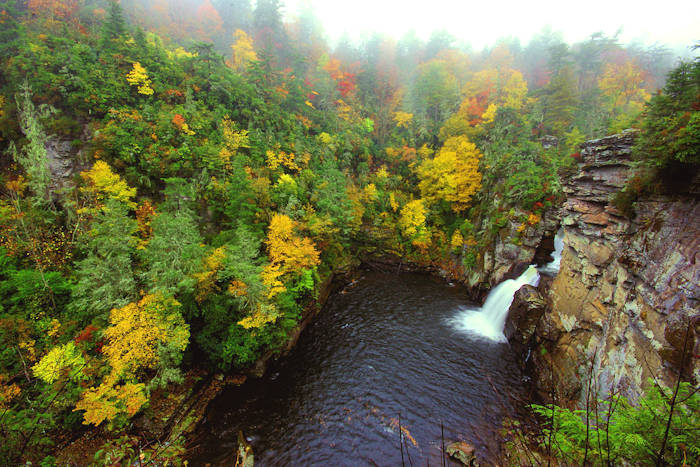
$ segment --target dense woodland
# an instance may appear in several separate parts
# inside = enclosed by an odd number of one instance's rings
[[[651,187],[651,170],[697,168],[700,139],[699,61],[678,64],[664,46],[623,45],[613,36],[597,33],[577,44],[565,44],[558,33],[545,29],[526,44],[508,38],[477,52],[439,30],[426,43],[411,34],[399,39],[374,34],[358,44],[342,38],[332,49],[311,9],[304,7],[292,21],[284,22],[279,0],[206,0],[141,1],[31,0],[0,2],[0,343],[0,465],[45,458],[83,429],[98,427],[106,440],[129,432],[134,416],[148,414],[151,393],[180,383],[192,368],[228,373],[249,367],[266,352],[280,348],[307,308],[315,306],[321,283],[369,257],[394,256],[422,267],[441,267],[457,276],[479,266],[484,252],[508,221],[520,222],[519,234],[537,225],[545,211],[561,201],[560,176],[575,167],[578,143],[633,127],[645,128],[640,149],[647,170],[619,201],[632,211],[634,198]],[[179,454],[176,446],[156,456]],[[666,92],[660,91],[674,66]]]

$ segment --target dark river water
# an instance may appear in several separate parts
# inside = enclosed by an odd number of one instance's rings
[[[303,333],[296,347],[289,355],[272,365],[265,377],[226,390],[210,405],[206,419],[195,442],[198,446],[192,465],[215,464],[232,465],[237,447],[237,430],[242,430],[253,446],[256,466],[400,466],[399,417],[403,428],[405,465],[440,465],[441,421],[444,427],[444,442],[463,440],[475,446],[482,457],[493,460],[498,448],[497,431],[504,415],[512,415],[522,390],[521,376],[507,344],[479,339],[461,332],[449,321],[472,303],[466,300],[466,291],[425,275],[372,273],[366,274],[356,285],[332,296],[319,316]]]

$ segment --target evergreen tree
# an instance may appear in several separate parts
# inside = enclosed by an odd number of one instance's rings
[[[283,44],[287,43],[282,21],[282,2],[279,0],[258,0],[253,15],[253,22],[255,33],[256,42],[264,49],[268,49],[281,48]]]
[[[17,11],[15,7],[16,2],[6,0],[0,2],[0,60],[3,60],[16,54],[19,49],[20,25],[17,19],[18,15]]]
[[[542,122],[544,131],[555,136],[560,137],[569,129],[573,121],[577,103],[576,92],[576,86],[573,73],[570,67],[563,67],[551,80],[549,84],[542,90],[542,96],[540,100],[543,110]]]
[[[49,187],[51,180],[51,175],[46,148],[48,137],[40,120],[49,116],[55,110],[45,105],[36,107],[32,101],[30,86],[25,82],[21,87],[21,92],[16,98],[16,103],[19,115],[19,125],[27,140],[27,144],[18,151],[12,144],[11,149],[15,159],[23,168],[29,179],[28,184],[33,193],[33,200],[38,205],[49,201]]]
[[[109,5],[108,16],[103,27],[103,43],[109,43],[109,41],[117,39],[126,33],[126,26],[121,5],[115,0],[109,0]]]
[[[137,229],[136,222],[128,216],[128,207],[123,203],[113,199],[108,199],[104,208],[96,215],[92,229],[87,236],[87,257],[76,264],[78,282],[73,292],[73,297],[69,308],[72,312],[88,321],[96,317],[105,318],[111,309],[124,306],[136,298],[136,285],[132,269],[132,256],[136,250],[137,240],[134,235]]]
[[[238,29],[246,31],[250,31],[252,20],[252,10],[250,0],[215,0],[212,2],[222,19],[224,28],[228,34],[232,35]]]
[[[192,188],[181,179],[167,179],[168,185],[165,190],[166,200],[162,207],[164,212],[159,213],[152,222],[153,236],[148,243],[142,255],[145,267],[144,277],[149,287],[153,291],[169,295],[191,292],[194,284],[193,274],[199,269],[203,253],[201,245],[203,241],[196,224],[195,215],[191,205],[194,197]]]

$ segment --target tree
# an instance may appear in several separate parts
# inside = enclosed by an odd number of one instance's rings
[[[31,13],[37,16],[43,17],[52,22],[56,20],[63,20],[65,21],[74,18],[78,10],[78,0],[29,0],[27,5]]]
[[[196,10],[197,37],[207,40],[213,40],[215,36],[221,34],[223,31],[223,21],[216,8],[212,5],[211,0],[204,0]]]
[[[598,85],[603,95],[606,99],[607,106],[610,112],[613,117],[627,116],[629,117],[634,116],[642,111],[644,103],[652,96],[643,88],[646,79],[644,71],[638,67],[638,65],[631,60],[627,60],[621,64],[611,63],[606,64],[604,68],[603,73],[598,82]]]
[[[448,71],[446,62],[439,60],[433,60],[420,66],[411,92],[413,113],[424,122],[423,130],[425,135],[433,135],[434,141],[443,122],[458,105],[459,99],[459,84],[454,76]]]
[[[35,107],[31,98],[31,90],[26,82],[21,88],[21,94],[15,97],[19,116],[19,125],[27,140],[27,144],[18,152],[12,144],[9,149],[13,154],[16,161],[21,165],[28,177],[28,186],[32,190],[35,203],[40,204],[48,202],[50,197],[49,188],[51,176],[46,148],[47,136],[40,121],[41,118],[46,118],[54,111],[46,106]]]
[[[408,202],[401,210],[398,224],[402,233],[413,245],[421,247],[426,246],[429,242],[429,231],[426,226],[426,217],[427,211],[423,199],[419,199]]]
[[[110,313],[110,325],[103,334],[107,341],[103,348],[103,352],[110,366],[110,371],[99,386],[85,391],[75,409],[77,411],[84,410],[84,423],[98,425],[107,420],[113,425],[120,425],[137,412],[147,401],[145,384],[141,382],[144,370],[154,370],[161,366],[164,355],[175,354],[176,358],[165,363],[178,365],[181,357],[189,342],[190,332],[179,311],[180,304],[172,298],[159,294],[145,295],[138,303],[131,303],[121,308],[115,308]]]
[[[137,303],[131,303],[110,312],[110,325],[103,334],[107,341],[102,349],[112,370],[107,380],[115,381],[123,378],[127,380],[137,377],[141,369],[156,369],[160,359],[159,347],[168,346],[183,352],[189,343],[189,327],[184,321],[179,311],[180,304],[173,299],[159,294],[145,296]]]
[[[258,59],[257,55],[254,49],[252,38],[244,31],[240,29],[237,29],[234,34],[235,42],[231,45],[232,51],[232,61],[231,63],[233,68],[238,71],[243,71],[249,63]]]
[[[230,33],[239,29],[246,31],[250,30],[252,19],[252,10],[250,0],[213,0],[214,7],[216,8],[222,18],[225,31]]]
[[[691,177],[700,165],[700,59],[692,62],[683,62],[670,73],[663,91],[653,97],[647,106],[643,129],[638,142],[639,151],[649,164],[663,169],[674,168],[675,175],[681,175],[684,171],[686,177]]]
[[[0,61],[15,55],[19,49],[20,29],[20,23],[18,20],[18,13],[16,9],[16,1],[4,0],[0,2]]]
[[[263,272],[263,282],[271,288],[268,296],[272,297],[286,290],[282,281],[288,280],[301,274],[303,270],[313,268],[320,263],[319,253],[310,239],[296,234],[297,223],[284,214],[275,214],[270,223],[266,242],[270,263]]]
[[[154,235],[141,254],[147,268],[143,275],[151,289],[169,295],[192,292],[195,282],[193,275],[198,271],[203,254],[202,239],[197,227],[194,215],[186,199],[171,199],[183,196],[174,191],[170,191],[171,198],[164,208],[165,210],[157,214],[151,223]]]
[[[148,76],[147,71],[138,61],[133,64],[132,70],[126,75],[127,82],[132,86],[137,86],[138,92],[139,94],[148,95],[154,94],[154,90],[151,86],[152,82]]]
[[[111,41],[122,37],[126,32],[126,27],[123,15],[123,11],[121,5],[115,0],[109,0],[109,6],[107,19],[104,23],[103,30],[103,43],[107,44]]]
[[[253,23],[255,34],[255,42],[263,48],[272,51],[282,47],[286,42],[285,34],[282,22],[282,4],[281,0],[258,0],[253,15]]]
[[[81,176],[86,183],[86,185],[80,188],[80,191],[87,196],[90,208],[84,209],[87,211],[101,210],[105,202],[110,199],[122,204],[131,209],[137,206],[132,200],[135,195],[137,190],[128,186],[128,185],[119,175],[114,173],[106,162],[99,160],[98,159],[90,170],[81,172]]]
[[[568,67],[564,67],[556,74],[553,77],[547,86],[542,89],[539,103],[542,109],[542,124],[546,133],[559,137],[563,136],[565,132],[569,130],[573,122],[577,103],[576,92],[576,86],[572,70]]]
[[[135,253],[138,241],[135,235],[137,224],[129,215],[128,206],[114,199],[108,199],[103,209],[96,214],[91,229],[86,236],[87,256],[76,264],[76,276],[78,281],[73,291],[69,311],[87,321],[105,316],[112,308],[121,307],[133,300],[138,295],[132,267],[132,258]]]
[[[424,199],[431,203],[446,201],[454,212],[464,212],[470,205],[471,198],[480,189],[482,176],[478,169],[482,154],[472,142],[465,136],[458,136],[447,139],[435,158],[425,160],[416,170],[419,180],[418,186]]]
[[[50,351],[36,364],[31,368],[34,375],[46,383],[51,384],[60,378],[63,373],[68,373],[69,379],[79,380],[85,378],[82,371],[86,364],[85,360],[80,352],[76,347],[72,340],[66,344],[55,347]]]

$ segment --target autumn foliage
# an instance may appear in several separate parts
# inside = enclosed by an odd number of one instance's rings
[[[434,158],[425,160],[417,169],[417,173],[420,179],[419,188],[424,198],[431,202],[447,201],[454,212],[462,212],[470,206],[471,199],[481,186],[482,176],[479,170],[479,164],[482,154],[474,144],[465,136],[449,138]]]

